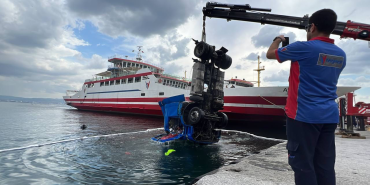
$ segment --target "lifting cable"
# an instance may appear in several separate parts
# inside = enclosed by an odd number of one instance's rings
[[[149,129],[142,131],[130,132],[122,133],[110,134],[102,135],[90,136],[86,136],[78,138],[63,140],[52,142],[40,144],[31,145],[22,147],[13,148],[0,150],[0,153],[14,151],[18,150],[22,150],[30,148],[39,147],[49,145],[74,141],[88,139],[94,138],[109,137],[115,136],[126,135],[134,134],[143,133],[160,130],[163,130],[163,128],[156,128],[154,129]]]
[[[205,28],[206,24],[205,26],[206,16],[203,16],[203,24],[202,37],[202,41],[205,42],[206,42],[206,32]]]
[[[260,95],[259,97],[260,97],[269,103],[275,106],[280,109],[283,109],[285,112],[285,108],[282,107],[277,105],[270,101]]]

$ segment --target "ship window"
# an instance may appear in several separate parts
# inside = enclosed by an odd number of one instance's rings
[[[126,83],[133,83],[133,78],[128,78],[128,82]]]
[[[128,63],[124,62],[123,63],[122,67],[126,67],[126,64]]]
[[[130,67],[131,63],[127,63],[127,67]]]
[[[122,79],[122,84],[126,84],[126,79]]]
[[[100,82],[100,86],[104,86],[104,82]]]
[[[119,85],[120,84],[120,80],[116,80],[116,83],[114,84]]]
[[[141,96],[145,96],[145,93],[141,93]]]
[[[148,76],[142,76],[142,80],[146,80],[149,79]]]
[[[139,64],[136,64],[137,69],[139,66]]]
[[[87,87],[90,88],[91,84],[88,84]]]
[[[231,84],[235,84],[235,81],[231,81]]]
[[[142,66],[144,65],[140,65],[140,68],[144,67]]]
[[[148,67],[144,65],[144,68],[146,68]]]
[[[164,92],[159,92],[159,95],[164,95]]]
[[[135,77],[135,83],[140,82],[141,82],[141,77]]]
[[[110,85],[114,85],[114,81],[110,81]]]

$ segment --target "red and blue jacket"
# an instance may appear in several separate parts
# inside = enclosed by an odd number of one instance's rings
[[[326,37],[317,37],[305,42],[296,42],[284,47],[275,50],[276,58],[280,63],[291,59],[291,64],[289,80],[289,86],[287,102],[285,108],[286,113],[289,118],[308,123],[339,123],[339,114],[337,105],[335,101],[337,97],[336,91],[337,89],[337,84],[340,74],[346,65],[346,56],[345,52],[334,44],[334,40]]]

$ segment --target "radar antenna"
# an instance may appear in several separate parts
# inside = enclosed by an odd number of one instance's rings
[[[142,48],[144,46],[137,46],[138,50],[137,57],[136,55],[136,60],[140,62],[142,61],[142,57],[141,53],[143,53]]]

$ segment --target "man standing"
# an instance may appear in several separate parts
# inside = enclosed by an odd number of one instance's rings
[[[292,167],[295,175],[295,183],[298,185],[332,185],[336,184],[334,167],[335,163],[335,140],[334,133],[339,121],[339,114],[337,105],[335,101],[337,97],[336,93],[338,80],[339,76],[346,64],[346,56],[345,52],[334,44],[334,40],[329,38],[330,34],[335,28],[337,17],[336,13],[330,9],[323,9],[314,13],[309,19],[309,23],[306,27],[307,35],[307,42],[296,42],[279,49],[279,44],[285,40],[283,35],[276,37],[270,47],[266,55],[270,59],[277,59],[280,63],[287,60],[291,60],[288,97],[285,109],[287,117],[287,137],[288,141],[287,145],[289,165]]]

